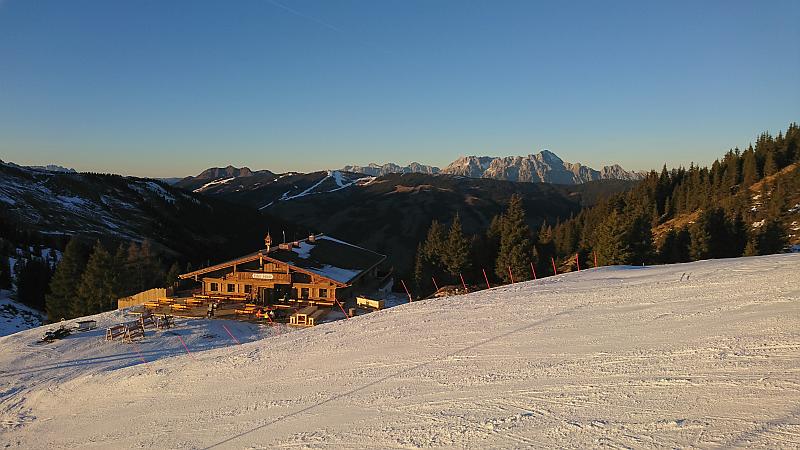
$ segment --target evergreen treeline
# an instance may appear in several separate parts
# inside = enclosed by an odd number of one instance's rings
[[[651,171],[643,181],[630,191],[613,195],[564,222],[551,225],[543,224],[536,234],[526,225],[521,196],[514,195],[504,213],[496,217],[484,234],[468,237],[463,235],[457,215],[449,228],[438,222],[432,223],[426,239],[418,246],[413,280],[419,293],[432,292],[434,278],[441,284],[458,284],[460,274],[472,281],[483,279],[483,269],[495,283],[533,279],[534,269],[539,276],[553,275],[553,264],[561,272],[595,265],[633,264],[672,263],[703,259],[756,255],[780,252],[787,243],[787,231],[781,219],[789,207],[789,196],[800,192],[800,128],[793,122],[785,132],[774,137],[766,133],[744,151],[733,149],[709,168],[692,165],[671,170]]]
[[[721,258],[774,253],[780,251],[787,243],[787,233],[780,219],[787,211],[789,194],[800,192],[800,171],[795,163],[800,162],[800,127],[794,122],[785,132],[774,137],[765,133],[744,151],[734,149],[708,167],[691,166],[668,171],[665,165],[660,173],[653,171],[635,188],[629,192],[612,196],[594,207],[583,211],[574,218],[558,225],[552,231],[556,245],[555,259],[569,258],[576,253],[587,260],[590,252],[596,252],[600,264],[672,263],[711,258]],[[777,177],[772,177],[785,169],[791,172]]]
[[[116,308],[117,299],[152,288],[165,286],[175,281],[179,272],[177,263],[172,264],[169,273],[165,273],[161,259],[154,251],[150,242],[146,240],[140,245],[133,241],[127,245],[120,244],[112,254],[99,240],[90,248],[82,242],[80,238],[74,237],[68,243],[62,257],[53,274],[46,297],[45,305],[48,317],[51,322],[98,313]]]

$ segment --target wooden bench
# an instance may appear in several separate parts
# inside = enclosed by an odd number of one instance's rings
[[[171,307],[171,309],[179,311],[185,311],[189,309],[189,307],[185,305],[181,304],[172,304]]]
[[[140,321],[127,322],[129,323],[124,324],[125,328],[125,332],[123,336],[123,340],[128,342],[132,342],[136,338],[145,336],[145,331]]]
[[[123,335],[126,331],[126,326],[123,324],[118,324],[107,328],[105,337],[106,341],[111,341],[118,337]]]
[[[294,313],[290,318],[290,325],[299,326],[313,326],[313,324],[309,324],[309,317],[320,309],[316,306],[307,306]]]
[[[385,304],[383,300],[376,300],[360,296],[356,296],[356,302],[358,306],[367,307],[379,310],[384,309]]]
[[[174,325],[174,319],[169,315],[162,315],[164,316],[154,318],[155,325],[157,329],[167,329]]]
[[[146,328],[149,324],[155,327],[156,324],[154,320],[154,316],[150,313],[145,313],[141,315],[139,320],[141,325],[142,329]]]

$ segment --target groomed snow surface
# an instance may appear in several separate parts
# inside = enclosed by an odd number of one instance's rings
[[[606,267],[454,297],[424,301],[298,331],[217,320],[182,321],[174,331],[151,333],[138,345],[102,342],[101,331],[77,335],[49,345],[35,346],[43,327],[0,338],[0,440],[12,448],[315,448],[365,448],[456,447],[489,448],[556,447],[708,448],[713,447],[798,448],[800,441],[800,255],[777,255],[651,267]],[[122,320],[120,311],[99,316],[102,325]],[[221,326],[226,325],[244,344],[236,346]],[[188,356],[174,332],[182,336],[192,353]]]

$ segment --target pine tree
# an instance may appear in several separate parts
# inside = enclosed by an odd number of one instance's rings
[[[50,283],[50,293],[46,295],[46,308],[49,322],[56,322],[63,318],[73,318],[70,312],[73,308],[72,304],[77,300],[77,288],[86,263],[86,250],[78,238],[73,237],[67,245]]]
[[[608,265],[627,264],[632,258],[632,254],[628,240],[626,223],[623,214],[613,209],[602,223],[597,233],[597,240],[596,249],[599,265]]]
[[[509,267],[514,276],[514,281],[520,281],[529,277],[533,246],[531,232],[525,220],[525,212],[522,205],[522,197],[515,193],[511,198],[507,209],[503,216],[499,251],[495,268],[496,275],[501,279],[507,282],[511,282]]]
[[[685,227],[679,230],[671,229],[666,233],[659,251],[659,260],[663,263],[674,263],[687,262],[690,258],[689,254],[690,238],[688,229]]]
[[[730,256],[730,238],[729,225],[725,216],[724,210],[720,208],[710,208],[701,212],[697,220],[690,230],[691,236],[691,256],[693,260],[697,260],[715,258],[722,258]]]
[[[112,260],[113,274],[112,274],[115,291],[115,295],[119,298],[136,293],[132,287],[130,273],[127,260],[128,254],[126,247],[121,243],[117,248]]]
[[[437,221],[433,220],[429,229],[424,245],[424,251],[429,260],[434,261],[441,261],[445,250],[447,238],[447,233],[443,225]]]
[[[9,259],[6,255],[0,255],[0,289],[11,289],[12,284],[11,275],[11,269]]]
[[[728,239],[726,246],[725,257],[738,257],[743,255],[748,239],[747,227],[741,214],[737,213],[729,223],[728,232]]]
[[[95,245],[84,270],[77,291],[77,300],[71,311],[73,317],[77,317],[96,313],[111,309],[116,299],[111,267],[113,263],[113,258],[98,239]]]
[[[748,187],[755,183],[759,179],[757,163],[755,153],[751,147],[743,153],[743,166],[742,171],[743,183],[745,187]]]
[[[763,171],[765,176],[769,176],[775,174],[778,170],[774,152],[771,151],[767,153],[765,158],[764,167]]]
[[[170,288],[174,286],[179,280],[180,271],[180,267],[176,260],[171,266],[166,276],[165,283],[165,287]]]
[[[430,276],[430,270],[424,248],[424,243],[419,243],[415,257],[415,261],[413,275],[414,284],[417,292],[421,292],[425,291],[429,284],[428,279]]]
[[[470,249],[468,240],[464,237],[461,226],[459,215],[456,215],[452,223],[443,249],[441,258],[445,268],[451,276],[457,277],[465,271],[469,265],[469,253]]]
[[[48,284],[52,275],[50,266],[43,259],[36,257],[29,259],[21,259],[22,263],[17,274],[17,297],[20,302],[37,310],[44,310]]]
[[[645,264],[652,256],[653,248],[651,222],[649,217],[644,214],[638,214],[631,220],[626,232],[630,254],[630,260],[626,262],[629,264]]]
[[[770,220],[765,222],[757,236],[756,240],[757,244],[757,254],[763,255],[778,253],[782,251],[787,242],[786,231],[783,225],[777,220]]]

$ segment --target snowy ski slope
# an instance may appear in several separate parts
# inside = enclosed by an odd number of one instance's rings
[[[617,448],[800,448],[800,254],[710,261],[655,267],[606,267],[454,297],[420,302],[296,332],[238,323],[232,331],[249,343],[230,345],[219,321],[185,321],[177,329],[193,352],[188,356],[172,334],[149,335],[139,346],[148,363],[142,364],[133,345],[101,342],[99,336],[79,336],[46,346],[33,346],[42,328],[0,338],[0,440],[12,448],[406,448],[429,447],[514,448],[541,447],[578,448],[612,447]],[[113,312],[101,319],[114,322]]]

